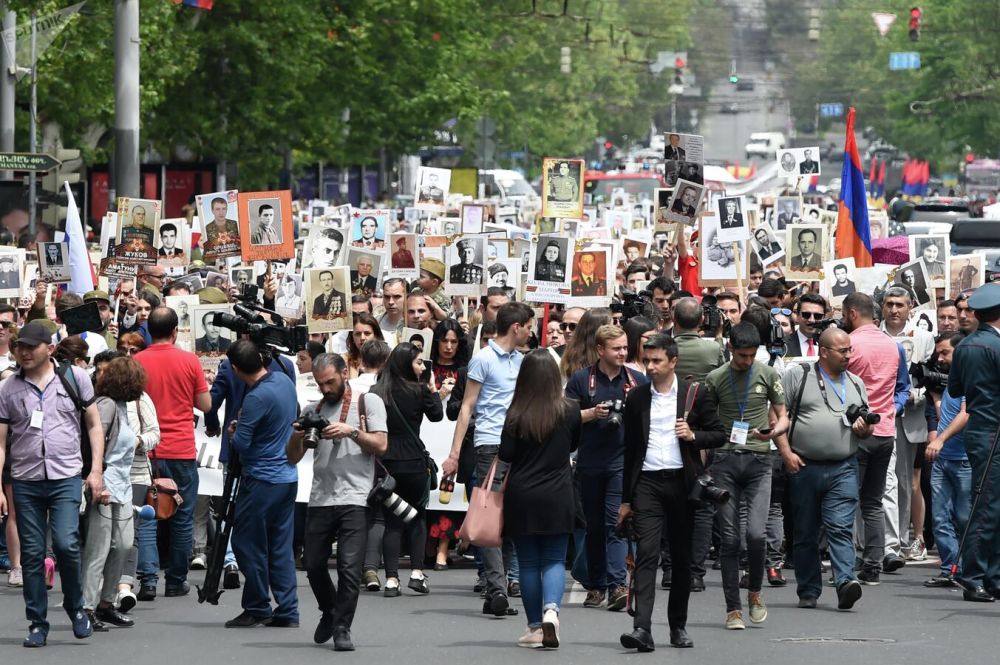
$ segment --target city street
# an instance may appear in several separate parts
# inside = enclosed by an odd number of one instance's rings
[[[226,631],[221,624],[240,613],[237,591],[224,593],[220,606],[198,605],[194,595],[142,603],[132,612],[136,627],[98,634],[82,642],[73,639],[56,590],[50,594],[50,619],[53,623],[47,648],[30,655],[32,663],[107,662],[157,658],[176,663],[237,662],[247,665],[293,660],[297,663],[329,663],[331,658],[354,658],[372,662],[424,664],[464,661],[491,663],[525,662],[540,657],[513,646],[524,629],[522,615],[501,620],[479,614],[483,602],[471,592],[473,568],[428,574],[432,593],[422,598],[405,589],[402,597],[391,599],[363,591],[353,631],[356,654],[333,655],[331,644],[316,646],[311,637],[319,616],[303,572],[298,574],[302,624],[300,629],[258,628]],[[740,632],[723,630],[724,608],[719,571],[709,572],[707,592],[692,595],[688,628],[696,647],[691,650],[671,650],[666,623],[666,591],[658,591],[653,630],[658,652],[643,657],[648,662],[675,661],[707,663],[798,663],[844,665],[849,663],[924,664],[991,662],[993,637],[1000,606],[963,603],[959,590],[924,589],[921,582],[936,572],[935,563],[909,564],[896,575],[883,575],[881,586],[867,587],[853,612],[837,612],[834,589],[825,587],[818,610],[797,610],[794,586],[763,589],[770,616],[765,623]],[[618,643],[618,635],[632,625],[628,615],[581,607],[584,594],[578,585],[567,596],[561,616],[562,646],[554,657],[565,663],[606,663],[628,654]],[[0,646],[4,662],[26,662],[27,655],[19,645],[26,632],[20,589],[0,587]]]

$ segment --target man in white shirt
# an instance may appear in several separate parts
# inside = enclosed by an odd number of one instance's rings
[[[639,386],[629,392],[623,417],[625,452],[622,502],[619,511],[619,525],[631,518],[637,549],[635,576],[633,632],[622,634],[620,641],[623,647],[649,653],[655,647],[650,631],[662,531],[665,522],[672,560],[672,576],[668,610],[671,645],[678,648],[692,647],[693,643],[686,631],[687,609],[691,586],[691,544],[695,504],[687,499],[703,470],[698,450],[717,447],[726,442],[726,434],[718,418],[716,402],[704,388],[689,392],[688,384],[676,376],[677,344],[668,334],[656,334],[643,344],[643,360],[650,383]]]

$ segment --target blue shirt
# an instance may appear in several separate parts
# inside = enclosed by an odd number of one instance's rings
[[[577,454],[577,467],[591,469],[605,468],[613,470],[623,469],[624,435],[623,425],[613,425],[606,419],[598,419],[593,421],[583,424]],[[649,381],[643,374],[624,368],[611,380],[599,367],[594,367],[595,389],[594,396],[590,395],[590,378],[592,367],[587,367],[574,373],[567,382],[565,389],[566,396],[579,402],[581,410],[591,408],[600,403],[609,400],[624,400],[627,375],[632,384],[630,390]]]
[[[285,450],[292,431],[292,424],[296,417],[297,403],[295,386],[287,376],[280,372],[269,371],[258,383],[248,390],[243,400],[243,406],[232,442],[234,449],[238,452],[243,469],[243,474],[268,483],[289,483],[297,481],[297,468],[289,464]]]
[[[937,431],[940,435],[952,422],[960,412],[962,406],[965,402],[965,398],[953,397],[946,389],[941,398],[940,417]],[[960,432],[945,441],[939,453],[940,458],[948,460],[967,460],[964,438],[964,432]]]
[[[482,384],[475,408],[476,423],[473,441],[475,447],[483,445],[499,445],[508,407],[511,402],[518,374],[524,355],[515,349],[508,353],[496,344],[495,340],[490,340],[488,346],[477,352],[470,362],[468,369],[468,379]]]

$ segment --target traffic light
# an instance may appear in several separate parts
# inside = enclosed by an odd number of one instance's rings
[[[570,47],[561,47],[560,60],[560,70],[562,74],[571,74],[571,51]]]
[[[42,177],[41,190],[37,196],[39,206],[43,208],[41,215],[41,222],[52,228],[57,228],[60,222],[65,219],[68,213],[68,204],[63,185],[67,181],[72,185],[80,182],[81,176],[80,171],[83,166],[80,150],[61,148],[55,151],[54,157],[62,163],[47,173]]]
[[[614,159],[615,151],[615,147],[612,141],[605,141],[603,145],[605,153],[605,159],[608,160]]]
[[[739,77],[737,72],[735,59],[731,63],[731,68],[729,78],[729,82],[732,84],[737,84],[739,80]]]
[[[914,7],[910,9],[909,30],[909,36],[911,41],[918,41],[920,37],[922,13],[921,9],[918,7]]]
[[[675,59],[675,64],[673,80],[673,84],[679,86],[684,86],[684,71],[686,64],[683,58],[679,57]]]

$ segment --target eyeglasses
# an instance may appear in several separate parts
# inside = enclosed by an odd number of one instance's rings
[[[784,308],[773,308],[769,311],[771,315],[775,315],[782,314],[786,316],[791,316],[792,314],[791,310]]]
[[[143,350],[139,347],[131,346],[120,346],[119,349],[120,352],[126,355],[132,355],[137,353]]]
[[[578,324],[573,322],[560,322],[559,327],[560,331],[565,332],[574,332],[576,329]]]
[[[801,318],[811,320],[822,320],[823,313],[811,312],[801,312],[797,315]]]
[[[823,348],[837,352],[844,355],[851,353],[853,351],[853,347],[847,347],[839,348],[828,346],[823,346]]]
[[[613,315],[612,318],[613,322],[618,323],[620,323],[623,319],[623,315],[619,314],[617,315]]]

